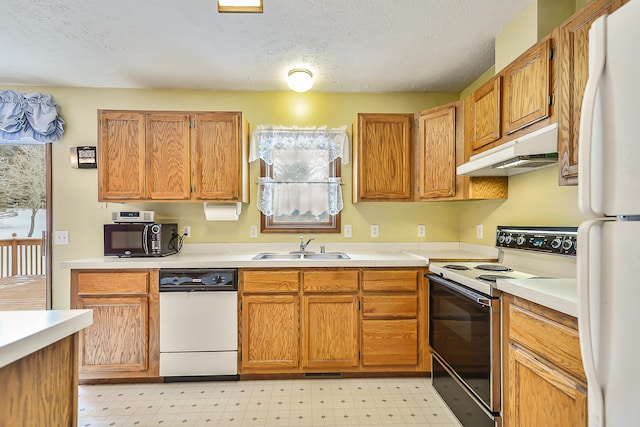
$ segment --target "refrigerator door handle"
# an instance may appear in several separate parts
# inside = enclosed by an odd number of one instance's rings
[[[591,281],[597,278],[590,277],[590,268],[595,268],[598,272],[599,266],[592,263],[599,263],[600,255],[597,251],[599,247],[592,246],[590,240],[591,232],[602,227],[602,221],[590,220],[582,223],[578,230],[577,266],[578,302],[578,331],[583,364],[588,384],[588,427],[604,427],[604,403],[601,384],[598,377],[594,354],[594,344],[592,338],[592,322],[598,319],[591,319],[590,305],[596,302],[590,300],[590,293]]]
[[[594,191],[600,191],[592,185],[592,176],[597,170],[601,174],[592,161],[593,144],[595,143],[593,136],[593,125],[595,117],[595,104],[598,90],[599,82],[604,71],[606,48],[606,15],[593,22],[589,32],[589,75],[585,88],[581,111],[579,134],[579,155],[578,172],[579,198],[578,202],[580,211],[585,215],[593,217],[601,217],[603,213],[594,211]],[[601,198],[602,194],[597,194]]]

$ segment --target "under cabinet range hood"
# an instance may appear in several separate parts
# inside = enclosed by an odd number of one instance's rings
[[[558,125],[555,123],[471,157],[469,161],[457,167],[457,175],[472,176],[509,176],[534,170],[557,163],[558,159],[557,149],[558,135]]]

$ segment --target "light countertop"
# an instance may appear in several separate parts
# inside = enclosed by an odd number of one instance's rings
[[[577,290],[577,282],[575,278],[566,278],[564,279],[501,279],[497,280],[497,288],[500,290],[572,316],[577,317],[578,313]]]
[[[93,310],[39,310],[35,311],[25,310],[23,311],[0,311],[0,368],[10,364],[26,356],[77,332],[93,323]]]
[[[252,260],[259,252],[286,253],[295,249],[295,244],[285,243],[249,244],[198,244],[186,245],[180,254],[157,258],[134,258],[100,257],[72,260],[61,263],[61,268],[76,269],[183,268],[260,268],[305,267],[412,267],[427,266],[430,260],[489,260],[497,258],[497,249],[490,247],[453,242],[433,243],[329,243],[323,244],[328,252],[344,252],[351,258],[336,260],[303,259],[299,260]],[[308,250],[318,252],[320,244],[316,244]]]

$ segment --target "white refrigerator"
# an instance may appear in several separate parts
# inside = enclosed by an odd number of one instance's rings
[[[590,427],[620,427],[640,425],[640,0],[631,0],[615,12],[595,20],[589,32],[589,75],[582,106],[579,151],[579,206],[582,213],[591,218],[580,225],[578,234],[577,265],[579,312],[578,320],[582,357],[588,383],[588,418]]]

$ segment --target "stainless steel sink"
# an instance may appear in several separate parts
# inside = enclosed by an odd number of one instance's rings
[[[251,259],[256,260],[302,260],[306,259],[315,260],[326,260],[349,259],[351,258],[344,252],[337,252],[315,253],[310,252],[308,253],[260,253]]]

